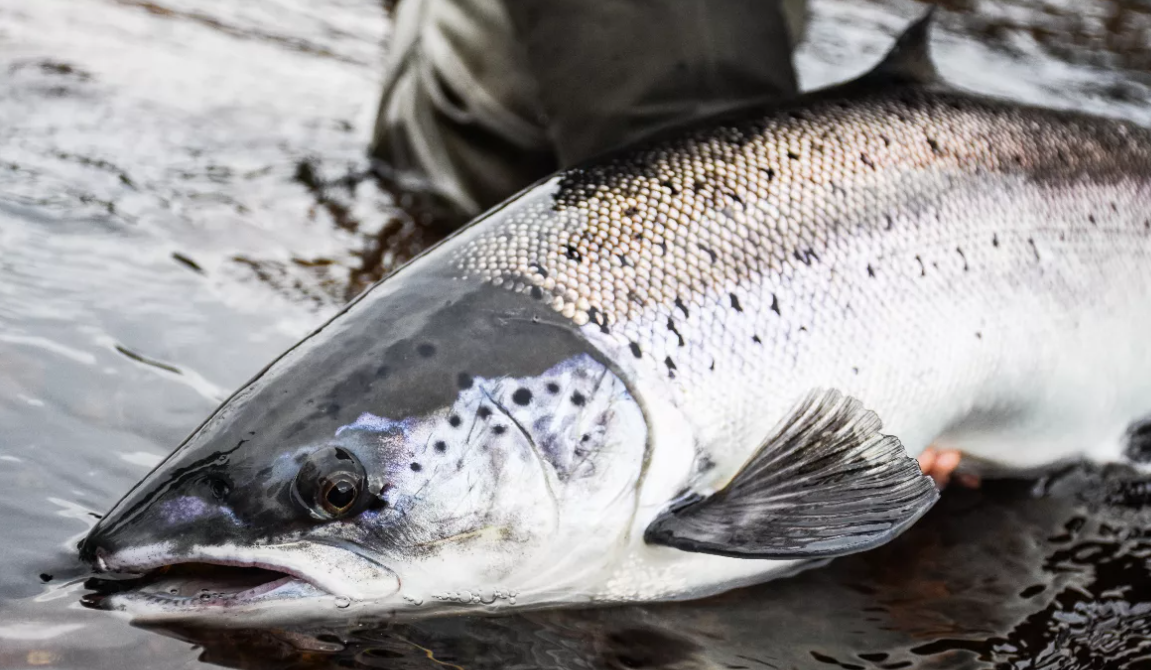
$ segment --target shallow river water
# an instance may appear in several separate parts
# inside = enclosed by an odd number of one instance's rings
[[[223,397],[371,282],[436,239],[434,223],[366,176],[364,152],[377,99],[389,26],[378,0],[0,0],[0,668],[194,668],[206,663],[242,668],[1040,668],[1151,667],[1151,484],[1122,471],[1073,468],[1041,481],[994,481],[979,491],[950,491],[928,517],[891,545],[780,581],[699,602],[420,622],[353,621],[264,630],[185,628],[146,630],[80,604],[87,572],[75,557],[75,545],[95,520],[200,422]],[[945,0],[935,44],[943,74],[965,88],[1046,105],[1075,108],[1151,123],[1151,5],[1136,0]],[[922,5],[885,0],[811,0],[812,21],[797,60],[805,89],[848,78],[872,63]]]

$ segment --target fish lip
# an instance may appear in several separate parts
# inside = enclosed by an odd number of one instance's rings
[[[112,552],[96,550],[89,559],[97,568],[103,567],[107,572],[137,574],[152,584],[151,573],[163,567],[194,563],[239,568],[257,568],[289,576],[298,582],[306,592],[245,601],[249,603],[294,600],[300,601],[333,598],[350,602],[376,601],[393,597],[402,590],[401,579],[391,568],[345,542],[334,542],[327,538],[298,538],[273,544],[212,544],[180,547],[172,541],[124,547]],[[130,588],[121,595],[140,590]],[[235,606],[243,603],[235,601],[229,604]]]
[[[94,561],[97,573],[136,574],[146,577],[160,569],[177,565],[198,564],[245,568],[257,568],[281,574],[285,576],[243,591],[234,595],[247,595],[250,599],[270,592],[294,579],[312,586],[323,594],[330,596],[334,594],[298,569],[272,561],[262,561],[246,559],[226,559],[190,554],[182,556],[171,555],[167,556],[161,555],[155,559],[144,561],[124,559],[120,552],[109,554],[102,549],[97,549]],[[209,602],[204,607],[221,606],[228,604]],[[267,588],[270,584],[275,584],[275,587]],[[260,593],[251,593],[260,589]],[[238,599],[232,603],[243,601]]]

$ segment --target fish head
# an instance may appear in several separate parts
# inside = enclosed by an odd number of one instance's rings
[[[81,554],[101,572],[142,575],[135,585],[104,598],[104,606],[129,610],[139,616],[250,610],[315,614],[327,606],[389,609],[515,605],[532,601],[582,600],[631,533],[647,442],[646,421],[641,407],[613,365],[588,347],[573,328],[517,294],[489,288],[428,302],[426,281],[419,300],[387,283],[285,355],[234,396],[100,521],[83,543]]]

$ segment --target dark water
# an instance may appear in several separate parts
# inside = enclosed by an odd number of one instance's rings
[[[200,421],[223,397],[372,280],[436,239],[434,221],[368,178],[363,154],[375,106],[388,27],[377,0],[13,0],[0,4],[0,667],[191,668],[206,662],[249,668],[385,667],[706,668],[1072,668],[1151,667],[1151,491],[1150,484],[1121,471],[1073,470],[1044,483],[999,481],[978,492],[952,491],[926,519],[893,545],[782,581],[699,602],[396,624],[362,621],[271,630],[144,630],[79,604],[87,571],[75,560],[75,544],[94,520]],[[943,73],[968,88],[1047,105],[1084,109],[1151,123],[1151,5],[1131,1],[987,2],[949,0],[936,42]],[[814,19],[798,59],[804,84],[811,87],[853,75],[877,58],[918,6],[888,1],[813,0]]]

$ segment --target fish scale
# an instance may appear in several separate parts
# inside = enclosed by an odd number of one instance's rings
[[[460,250],[455,261],[462,275],[537,296],[581,326],[590,339],[613,351],[629,351],[653,383],[663,383],[700,431],[704,452],[747,451],[805,388],[822,385],[856,391],[894,426],[928,434],[903,413],[940,400],[957,415],[977,404],[1005,400],[987,388],[999,374],[1026,374],[1039,363],[1008,348],[1038,337],[1074,346],[1077,338],[1059,333],[1079,318],[1108,319],[1149,308],[1147,260],[1151,251],[1151,133],[1135,125],[1063,112],[1016,106],[935,87],[889,87],[862,97],[832,94],[801,109],[770,110],[718,128],[711,126],[558,176],[541,188],[546,197],[528,197],[499,211],[501,220]],[[874,347],[906,352],[893,366]],[[1032,327],[1007,327],[1021,315]]]

